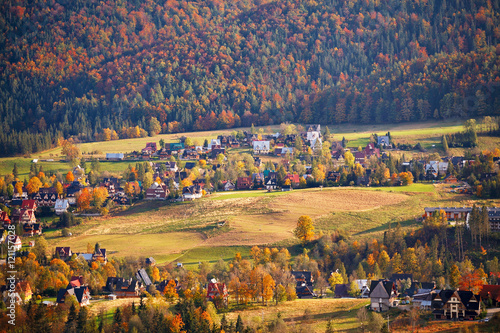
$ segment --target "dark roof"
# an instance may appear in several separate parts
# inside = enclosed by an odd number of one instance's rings
[[[196,163],[192,162],[187,162],[185,165],[185,169],[191,169],[195,167]]]
[[[394,282],[389,280],[373,280],[371,281],[370,290],[370,295],[375,290],[376,286],[380,283],[382,283],[383,288],[386,290],[388,296],[390,297],[392,293],[394,286]]]
[[[142,268],[141,269],[137,271],[136,276],[138,280],[142,280],[143,283],[147,286],[151,285],[152,283],[146,271]]]
[[[411,281],[413,281],[413,277],[412,274],[392,274],[391,278],[388,280],[395,282],[398,280],[407,280],[409,277]]]
[[[335,297],[348,297],[350,296],[348,292],[349,290],[349,285],[345,284],[337,284],[336,286],[335,284],[335,289],[334,291]]]

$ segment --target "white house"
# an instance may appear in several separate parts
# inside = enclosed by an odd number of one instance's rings
[[[69,206],[69,201],[66,199],[57,199],[54,207],[56,215],[60,215],[65,212],[66,212],[70,205]]]
[[[270,149],[270,141],[253,141],[253,150],[254,154],[268,154]]]
[[[320,130],[320,125],[318,124],[316,125],[308,125],[307,127],[306,140],[312,143],[312,141],[314,141],[319,138],[320,138],[321,135]]]

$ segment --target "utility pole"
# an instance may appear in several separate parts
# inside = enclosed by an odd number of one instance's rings
[[[388,332],[390,332],[389,319],[389,314],[387,314],[387,319],[388,321],[387,326]]]

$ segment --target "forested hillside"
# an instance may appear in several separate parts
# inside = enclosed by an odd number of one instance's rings
[[[115,130],[120,137],[140,135],[140,131],[129,131],[134,126],[150,130],[151,117],[158,119],[150,131],[174,132],[188,130],[223,128],[254,124],[261,126],[286,121],[333,123],[352,122],[400,122],[417,120],[496,115],[500,114],[500,6],[498,1],[468,0],[349,0],[276,0],[200,0],[196,1],[130,0],[105,1],[89,0],[17,0],[0,2],[0,156],[31,152],[51,147],[58,137],[78,136],[80,140],[110,139],[100,135],[105,128]]]

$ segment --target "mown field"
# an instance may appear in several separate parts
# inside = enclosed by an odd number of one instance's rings
[[[153,256],[159,263],[181,262],[189,266],[197,266],[200,261],[214,262],[220,259],[229,260],[238,252],[246,256],[253,245],[272,246],[289,246],[297,243],[292,232],[300,215],[309,215],[313,220],[317,231],[341,230],[351,238],[363,240],[381,237],[390,222],[394,226],[398,221],[407,230],[420,227],[414,218],[422,215],[424,207],[433,205],[448,206],[466,205],[466,197],[436,191],[432,184],[416,184],[405,188],[360,189],[356,188],[332,188],[295,190],[291,192],[273,192],[255,191],[220,193],[195,201],[171,204],[162,202],[140,202],[125,211],[119,211],[109,216],[87,219],[81,224],[70,229],[73,235],[69,238],[62,238],[59,231],[52,231],[45,234],[50,246],[71,246],[73,251],[85,251],[87,244],[100,243],[102,247],[107,249],[110,256],[122,257]]]
[[[462,130],[461,121],[449,121],[445,122],[432,122],[401,124],[328,126],[335,141],[340,141],[344,136],[348,141],[348,147],[364,146],[368,143],[371,134],[385,135],[389,131],[395,142],[415,144],[419,141],[430,152],[441,152],[441,135],[448,133],[454,133]],[[198,144],[203,144],[204,140],[215,138],[219,135],[226,135],[231,133],[235,130],[251,130],[249,128],[170,134],[162,134],[152,137],[99,142],[83,143],[78,145],[85,157],[104,158],[106,153],[128,152],[137,151],[145,147],[146,142],[165,140],[165,142],[177,142],[181,136],[191,137]],[[33,159],[54,159],[54,162],[39,162],[45,172],[57,172],[66,173],[70,167],[68,163],[59,161],[62,157],[60,148],[55,148],[44,152],[36,153],[30,156],[0,159],[0,175],[4,175],[12,172],[14,163],[17,163],[21,179],[29,174],[30,166]],[[108,162],[102,161],[100,170],[106,170],[114,174],[119,174],[126,169],[129,163],[135,163],[134,161],[114,162]],[[487,138],[479,137],[479,150],[492,149],[500,145],[500,138]],[[264,131],[279,131],[279,126],[265,127]],[[450,153],[459,154],[463,153],[462,149],[452,149]],[[234,149],[235,154],[242,150]],[[412,151],[406,154],[411,155]]]

